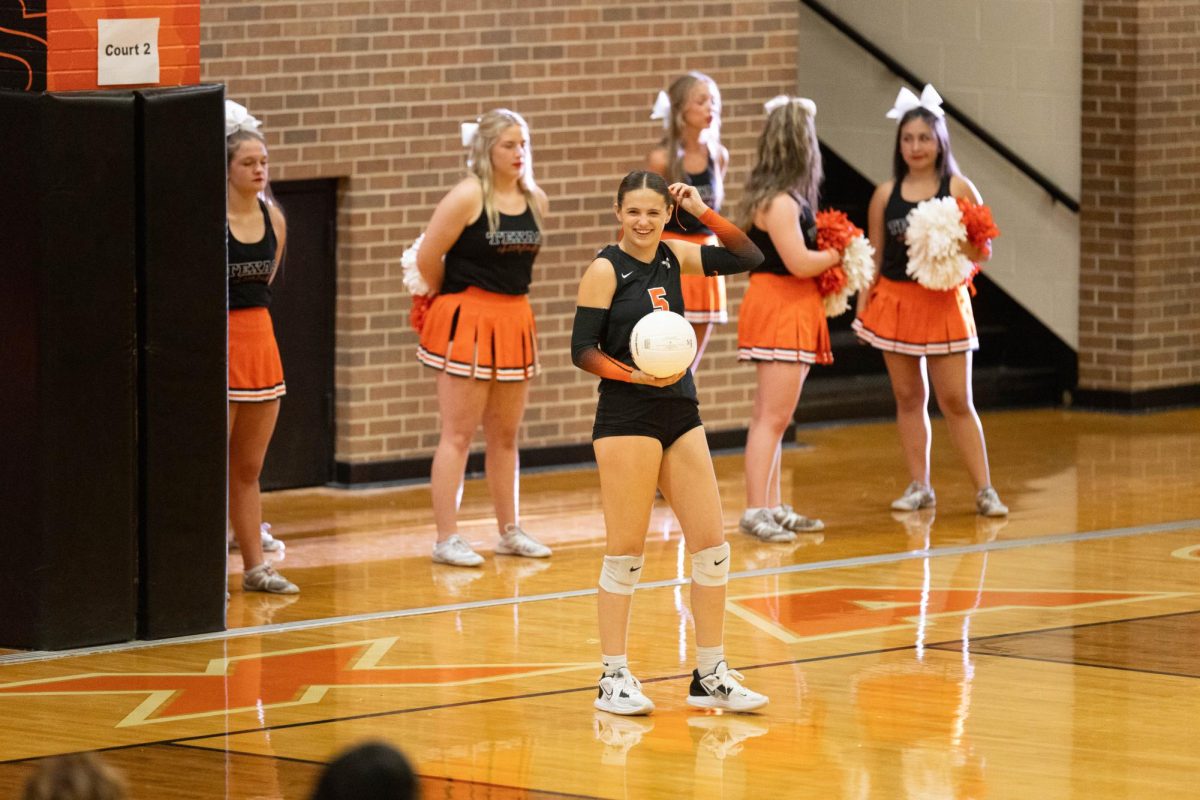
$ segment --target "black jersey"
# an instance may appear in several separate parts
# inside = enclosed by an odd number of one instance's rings
[[[599,344],[600,349],[609,356],[631,367],[635,367],[629,345],[633,328],[642,317],[656,310],[669,310],[682,315],[684,308],[680,277],[681,270],[678,259],[668,246],[660,242],[653,261],[649,263],[639,261],[623,251],[616,245],[608,245],[597,256],[606,259],[613,265],[617,284]],[[657,387],[609,379],[601,379],[599,390],[602,394],[627,394],[642,397],[683,397],[696,402],[697,398],[693,377],[689,369],[680,380],[668,387]]]
[[[717,174],[711,152],[704,171],[697,173],[685,173],[685,182],[696,188],[702,201],[715,211],[720,211],[716,201],[716,190]],[[676,209],[663,230],[675,233],[710,235],[712,231],[691,214],[681,209]]]
[[[230,309],[262,307],[269,307],[271,299],[270,280],[275,264],[277,240],[266,204],[260,198],[259,203],[264,220],[264,236],[259,242],[248,244],[237,240],[227,225],[227,249],[228,304]]]
[[[897,180],[885,208],[884,215],[885,234],[881,276],[894,281],[910,281],[914,280],[906,273],[907,263],[907,245],[905,239],[908,223],[907,216],[920,202],[911,202],[904,200],[901,194],[901,181]],[[938,198],[949,197],[951,176],[947,175],[942,180],[934,197]]]
[[[762,251],[764,259],[761,265],[750,271],[753,273],[764,273],[780,275],[790,275],[768,232],[752,224],[747,237]],[[815,215],[806,202],[792,195],[800,207],[799,221],[805,245],[810,250],[817,251],[817,227]]]
[[[445,271],[441,292],[445,294],[460,292],[471,286],[506,295],[520,295],[528,293],[532,275],[532,266],[540,248],[541,235],[531,208],[527,207],[525,211],[518,215],[499,214],[497,231],[489,231],[487,215],[483,210],[475,221],[465,228],[445,256]]]

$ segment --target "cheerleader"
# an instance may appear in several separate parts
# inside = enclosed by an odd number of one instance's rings
[[[517,434],[527,400],[529,381],[538,371],[536,331],[528,294],[534,260],[540,248],[547,206],[546,196],[533,179],[528,127],[521,115],[497,108],[464,128],[464,140],[469,142],[468,173],[437,205],[417,255],[418,269],[436,297],[427,313],[418,348],[418,360],[437,371],[437,392],[441,431],[431,470],[431,493],[437,536],[432,560],[457,566],[478,567],[484,560],[457,531],[457,512],[470,443],[477,428],[482,424],[486,440],[485,469],[500,536],[495,553],[536,558],[549,557],[551,550],[520,528],[518,516],[518,465]]]
[[[690,72],[675,80],[666,92],[659,92],[650,118],[663,120],[664,136],[660,143],[651,150],[647,158],[647,168],[661,175],[669,182],[681,182],[695,186],[703,202],[715,211],[719,211],[724,194],[723,184],[729,161],[728,151],[720,142],[720,123],[721,103],[719,89],[711,78],[701,72]],[[715,324],[728,322],[724,276],[683,275],[684,316],[692,325],[696,336],[697,352],[692,365],[693,373],[697,368]],[[677,208],[664,229],[662,239],[680,239],[701,244],[720,244],[712,231],[694,216]]]
[[[294,595],[300,590],[265,561],[259,479],[267,450],[278,416],[281,397],[287,392],[269,310],[272,282],[286,245],[285,217],[269,191],[266,142],[259,130],[260,123],[237,103],[226,101],[228,296],[228,383],[229,511],[230,523],[244,563],[243,590]]]
[[[741,686],[742,676],[728,667],[723,650],[723,621],[731,550],[724,536],[718,487],[699,412],[694,380],[689,369],[667,378],[655,378],[635,368],[629,346],[631,330],[642,317],[657,310],[680,311],[683,303],[679,277],[689,274],[721,275],[747,271],[761,261],[761,254],[741,231],[707,207],[694,187],[679,182],[669,187],[657,173],[639,170],[626,176],[618,190],[615,207],[622,234],[619,244],[604,248],[582,277],[572,335],[572,363],[601,377],[593,436],[606,530],[606,549],[599,581],[598,606],[602,668],[594,707],[621,715],[649,714],[655,707],[629,669],[626,648],[632,596],[642,570],[644,545],[657,485],[679,519],[692,565],[691,605],[696,629],[697,661],[686,702],[694,707],[748,712],[767,703],[767,697]],[[676,240],[661,242],[662,229],[677,202],[717,233],[725,247],[712,247]]]
[[[978,204],[982,201],[973,184],[959,172],[951,148],[940,97],[928,84],[920,97],[903,87],[887,117],[898,120],[893,156],[893,179],[876,188],[868,209],[869,238],[876,252],[877,280],[871,289],[860,294],[853,328],[863,342],[882,351],[895,398],[902,450],[911,482],[890,507],[901,512],[933,507],[937,501],[930,483],[930,423],[928,408],[930,379],[954,443],[976,488],[976,511],[983,516],[1004,516],[1009,512],[992,486],[983,430],[972,400],[972,353],[979,346],[967,287],[946,291],[927,290],[907,275],[906,216],[922,201],[936,197],[965,197]],[[963,242],[962,253],[977,264],[990,258],[990,251]]]
[[[781,501],[781,444],[812,364],[833,363],[824,306],[814,277],[840,262],[836,250],[818,250],[815,213],[823,169],[814,122],[817,106],[809,99],[780,96],[766,103],[768,117],[757,144],[757,160],[749,176],[737,221],[764,254],[764,262],[754,269],[739,313],[738,330],[738,359],[756,364],[756,389],[745,454],[747,508],[739,523],[740,530],[768,542],[791,542],[798,532],[822,531],[822,520],[806,518]]]

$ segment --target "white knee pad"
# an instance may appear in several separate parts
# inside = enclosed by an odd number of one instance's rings
[[[599,581],[599,586],[610,593],[631,596],[640,577],[644,560],[644,556],[614,556],[606,555],[603,560],[603,565]]]
[[[692,579],[694,583],[705,586],[722,586],[727,584],[730,567],[730,561],[731,549],[729,543],[725,542],[720,545],[711,547],[697,552],[692,555]]]

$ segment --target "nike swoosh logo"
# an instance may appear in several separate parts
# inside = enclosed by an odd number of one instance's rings
[[[627,278],[634,273],[631,270],[630,272],[624,273],[621,276],[622,280]]]
[[[639,567],[631,568],[630,567],[630,572],[634,572],[638,571],[642,568],[640,565]]]
[[[714,562],[714,566],[718,566],[728,560],[729,556],[726,556],[726,557],[718,561]]]

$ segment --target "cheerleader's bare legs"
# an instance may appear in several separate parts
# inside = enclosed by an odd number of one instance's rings
[[[550,550],[520,529],[518,517],[519,485],[517,435],[528,395],[528,383],[524,381],[504,382],[455,377],[443,372],[437,378],[441,433],[431,469],[431,496],[437,536],[434,553],[435,561],[460,566],[479,566],[484,560],[458,535],[457,516],[470,446],[476,430],[482,424],[486,441],[485,472],[501,538],[497,553],[543,558],[550,555]]]
[[[934,497],[930,485],[930,457],[931,429],[928,411],[929,383],[931,378],[940,409],[947,423],[952,443],[962,458],[976,490],[977,512],[985,516],[1004,516],[1009,512],[992,488],[984,435],[973,401],[971,381],[972,352],[941,356],[915,357],[886,352],[884,356],[897,406],[897,420],[903,454],[912,482],[904,495],[892,505],[899,510],[913,510],[934,505]],[[907,503],[912,508],[900,508]]]

